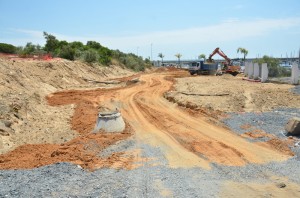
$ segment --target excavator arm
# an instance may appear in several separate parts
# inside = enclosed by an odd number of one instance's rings
[[[210,63],[211,61],[212,63],[212,57],[216,54],[218,54],[226,60],[228,65],[232,64],[231,63],[231,59],[227,57],[223,51],[221,50],[219,49],[221,48],[216,48],[210,55],[208,59]]]
[[[213,61],[212,57],[216,54],[218,54],[226,60],[226,64],[225,62],[223,69],[221,70],[225,72],[225,73],[229,73],[234,76],[238,74],[240,70],[240,66],[238,66],[232,65],[232,62],[230,58],[228,58],[226,54],[221,50],[219,49],[221,48],[216,48],[210,55],[208,59],[208,62],[213,62]]]

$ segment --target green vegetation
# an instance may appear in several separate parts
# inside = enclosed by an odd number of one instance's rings
[[[89,49],[85,51],[84,50],[83,56],[83,60],[88,63],[97,62],[97,61],[99,58],[97,51],[94,49]]]
[[[177,57],[178,61],[178,63],[181,69],[180,59],[182,56],[182,54],[178,53],[174,55],[176,56],[174,57]]]
[[[126,67],[135,71],[144,71],[148,67],[152,66],[150,59],[144,59],[131,53],[127,54],[119,51],[120,50],[112,50],[108,48],[103,46],[99,43],[95,41],[88,41],[85,45],[78,41],[71,42],[63,41],[58,40],[56,37],[46,32],[43,32],[46,43],[44,47],[37,45],[32,44],[31,42],[27,43],[25,47],[16,47],[12,45],[4,43],[0,43],[0,52],[5,53],[17,53],[21,57],[32,57],[35,55],[42,55],[49,54],[54,57],[58,57],[70,60],[80,60],[89,63],[97,63],[104,66],[107,66],[113,63],[121,65]]]
[[[55,53],[56,50],[63,47],[65,45],[62,45],[60,41],[56,39],[56,37],[45,32],[43,33],[44,35],[45,40],[46,38],[46,43],[44,47],[44,50],[48,52],[49,53]],[[67,44],[67,42],[63,42],[66,44]]]
[[[239,53],[239,52],[243,54],[244,55],[243,59],[245,63],[246,56],[248,55],[248,50],[244,48],[240,47],[237,49],[237,53]]]
[[[205,54],[201,54],[197,57],[200,59],[204,59],[205,60],[206,59],[206,55]]]
[[[16,53],[19,54],[20,57],[32,57],[34,55],[43,55],[47,53],[42,49],[43,48],[39,45],[35,45],[30,42],[29,42],[24,46],[26,47],[17,47],[16,49]]]
[[[142,71],[146,68],[148,68],[152,66],[149,59],[146,58],[145,61],[140,57],[132,53],[126,54],[118,50],[114,50],[112,55],[113,59],[117,60],[124,65],[129,68],[135,71]]]
[[[258,59],[253,62],[256,62],[260,64],[265,63],[267,63],[269,72],[269,77],[282,77],[289,76],[291,75],[291,71],[287,69],[280,66],[279,63],[279,59],[277,59],[266,55],[259,59]]]
[[[12,54],[16,52],[17,48],[14,46],[10,44],[2,43],[0,43],[0,53],[10,53]]]
[[[158,57],[162,59],[162,64],[163,62],[163,60],[164,56],[161,52],[160,54],[159,52]]]
[[[98,63],[102,65],[106,66],[112,63],[112,58],[116,62],[123,65],[132,70],[137,71],[143,71],[146,67],[150,67],[152,64],[146,63],[142,58],[130,53],[131,54],[127,54],[123,53],[118,50],[112,50],[108,48],[103,46],[99,43],[95,41],[88,41],[86,45],[82,43],[77,41],[69,43],[65,41],[60,41],[56,39],[56,37],[45,32],[44,31],[44,36],[46,40],[45,50],[55,56],[71,60],[75,60],[78,59],[88,63]]]

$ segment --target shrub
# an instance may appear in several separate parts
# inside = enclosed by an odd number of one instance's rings
[[[269,72],[269,77],[279,77],[288,76],[290,75],[290,71],[285,68],[281,67],[279,64],[279,59],[277,59],[266,55],[261,58],[253,62],[258,62],[259,64],[266,63],[267,63]]]
[[[88,41],[86,45],[88,48],[98,49],[102,48],[101,44],[95,41]]]
[[[10,53],[12,54],[16,52],[17,48],[14,46],[10,44],[2,43],[0,43],[0,52],[5,53]]]
[[[126,56],[121,59],[122,62],[126,67],[135,71],[144,71],[144,69],[145,69],[143,60],[132,54],[130,54]]]
[[[84,51],[83,56],[83,60],[88,63],[97,62],[99,58],[97,51],[93,49],[88,49],[90,50]]]
[[[59,57],[64,58],[70,60],[74,60],[75,58],[75,50],[69,45],[65,45],[67,46],[63,46],[59,52]]]

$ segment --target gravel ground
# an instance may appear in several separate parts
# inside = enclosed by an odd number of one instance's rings
[[[298,86],[294,86],[296,87],[292,89],[292,93],[293,92],[297,94],[300,94],[300,85],[296,85]]]
[[[248,124],[252,126],[251,130],[252,129],[259,129],[263,130],[268,133],[273,134],[280,138],[286,138],[285,134],[286,134],[284,127],[290,118],[295,117],[300,117],[300,109],[292,108],[282,108],[272,111],[268,112],[254,113],[229,113],[230,116],[231,117],[222,121],[228,126],[235,132],[239,134],[242,134],[250,130],[248,129],[241,129],[241,126]]]
[[[271,176],[284,177],[300,185],[300,147],[294,147],[292,149],[297,155],[284,162],[260,165],[252,164],[242,167],[234,167],[212,164],[212,170],[206,170],[198,168],[185,169],[179,168],[177,169],[167,168],[168,163],[160,149],[144,144],[138,143],[134,137],[127,140],[120,142],[112,147],[106,149],[98,154],[101,156],[107,156],[111,153],[119,151],[141,149],[142,151],[142,157],[154,158],[154,160],[143,162],[144,166],[133,170],[102,169],[92,172],[85,171],[78,166],[67,163],[60,163],[34,169],[30,170],[0,170],[0,197],[219,197],[219,193],[222,186],[228,180],[239,182],[254,182],[258,183],[269,182]],[[300,118],[300,109],[285,109],[281,108],[271,112],[257,113],[230,114],[230,117],[222,121],[236,133],[241,134],[248,131],[240,128],[240,125],[249,124],[268,133],[274,134],[278,137],[284,139],[284,127],[289,118],[296,116]],[[298,85],[292,90],[300,94],[300,89]]]
[[[300,184],[300,178],[294,175],[300,175],[299,162],[295,157],[282,163],[271,163],[264,165],[259,165],[251,164],[244,167],[231,167],[214,164],[212,164],[212,170],[206,170],[198,168],[186,169],[173,169],[166,167],[167,161],[163,156],[159,148],[155,148],[145,144],[139,145],[132,139],[122,142],[120,147],[116,146],[115,150],[141,148],[143,151],[142,157],[155,157],[154,161],[145,162],[143,167],[131,171],[111,169],[102,169],[92,172],[85,171],[78,166],[67,163],[61,163],[30,170],[12,170],[0,171],[0,197],[165,197],[218,197],[222,184],[229,180],[240,182],[268,182],[270,176],[276,175],[277,176],[287,177],[292,181]],[[151,166],[155,163],[161,164],[157,166]]]
[[[288,177],[292,181],[300,184],[300,178],[294,175],[300,175],[299,162],[294,159],[281,163],[272,163],[265,165],[248,165],[244,167],[228,167],[213,164],[213,169],[209,171],[197,168],[189,169],[171,169],[164,166],[150,166],[146,164],[142,167],[131,171],[110,169],[103,169],[93,172],[88,172],[79,168],[78,166],[67,163],[60,163],[31,170],[20,170],[0,171],[0,196],[3,197],[161,197],[165,196],[172,197],[218,197],[223,182],[230,180],[238,182],[269,182],[268,177],[274,175]],[[160,151],[156,148],[150,147],[146,145],[141,146],[152,155],[154,152],[156,157]],[[167,163],[165,159],[158,159],[163,161]]]

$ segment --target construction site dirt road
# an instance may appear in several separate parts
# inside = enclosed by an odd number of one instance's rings
[[[258,173],[246,173],[247,177],[252,177],[252,181],[258,175],[264,174],[264,187],[259,185],[255,188],[251,183],[243,184],[235,191],[241,190],[263,195],[248,189],[273,189],[279,196],[281,192],[277,192],[277,188],[270,183],[271,178],[282,178],[273,171],[278,169],[277,164],[282,164],[295,159],[294,154],[289,147],[273,135],[270,141],[250,141],[245,137],[232,131],[217,119],[223,114],[218,111],[208,113],[196,109],[189,105],[182,107],[165,99],[164,94],[174,88],[174,78],[186,76],[186,71],[170,69],[153,72],[140,75],[138,83],[127,83],[127,86],[104,89],[82,90],[70,90],[53,93],[47,96],[48,105],[55,106],[74,105],[74,113],[70,122],[72,129],[80,133],[77,137],[67,142],[60,144],[37,144],[23,145],[14,150],[2,155],[0,159],[0,169],[29,169],[62,162],[69,162],[76,165],[102,174],[101,169],[106,168],[129,171],[121,174],[128,175],[135,171],[148,169],[142,174],[147,174],[149,178],[158,177],[149,186],[144,182],[121,192],[134,197],[132,190],[136,188],[150,188],[149,192],[133,192],[138,196],[144,195],[149,196],[159,195],[165,197],[176,197],[176,193],[183,196],[188,194],[192,197],[197,196],[232,196],[229,189],[235,186],[234,182],[240,181],[243,176],[238,179],[224,177],[231,171],[236,173],[241,167],[242,173],[246,169],[251,170],[261,166],[266,166]],[[222,184],[216,184],[219,188],[200,195],[206,189],[197,189],[197,184],[188,184],[184,188],[193,188],[191,192],[177,192],[176,187],[166,183],[163,178],[172,176],[171,170],[178,171],[178,175],[185,178],[183,182],[188,183],[189,177],[187,173],[180,172],[188,170],[196,174],[207,174],[205,180],[211,182],[212,177],[214,182],[218,176],[211,176],[205,171],[222,172],[220,178]],[[112,109],[118,108],[126,122],[126,130],[121,133],[91,133],[94,127],[99,107],[104,107]],[[288,180],[285,182],[290,184],[285,192],[289,191],[290,195],[299,195],[298,186],[298,180]],[[66,195],[84,195],[79,192],[64,192],[56,190]],[[105,192],[113,196],[119,192],[110,190]],[[84,193],[94,195],[95,191],[102,196],[100,191],[95,190]],[[130,78],[123,78],[117,80],[130,82]],[[201,179],[194,176],[193,180]],[[272,168],[274,162],[277,168]],[[1,172],[3,178],[6,172]],[[159,171],[154,167],[160,167]]]

